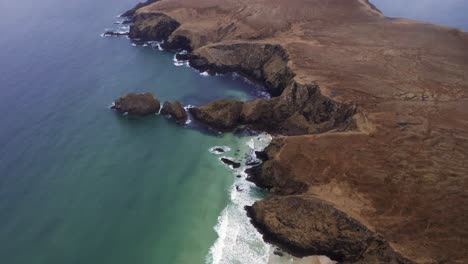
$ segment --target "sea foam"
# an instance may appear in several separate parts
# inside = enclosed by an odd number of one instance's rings
[[[236,178],[234,183],[230,189],[230,202],[220,215],[215,230],[218,234],[218,238],[210,250],[206,263],[213,264],[247,263],[258,264],[263,264],[267,263],[272,251],[271,246],[264,242],[261,235],[250,222],[244,207],[248,205],[252,205],[256,200],[261,199],[263,195],[261,190],[252,183],[246,180],[247,174],[243,171],[250,167],[245,165],[233,170],[235,175],[240,175],[240,178]],[[252,138],[247,142],[248,148],[247,155],[255,155],[254,152],[264,148],[271,142],[271,135],[264,133]]]

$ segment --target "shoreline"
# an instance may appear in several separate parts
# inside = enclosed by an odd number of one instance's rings
[[[170,8],[177,8],[168,3],[161,3],[163,12],[159,13],[151,10],[152,6],[140,9],[134,17],[133,32],[129,34],[134,37],[141,34],[149,38],[163,36],[164,48],[175,51],[188,50],[188,54],[184,55],[192,67],[204,72],[217,73],[236,72],[263,83],[274,96],[270,101],[280,100],[285,90],[297,89],[289,87],[299,86],[306,87],[310,83],[310,79],[301,68],[297,66],[299,62],[296,54],[289,54],[292,49],[301,44],[292,43],[287,52],[288,56],[279,55],[279,60],[262,61],[262,53],[256,47],[262,50],[268,45],[279,45],[267,39],[250,41],[241,40],[242,45],[249,45],[236,48],[239,42],[233,41],[205,45],[195,38],[190,31],[178,29],[191,17],[179,21],[171,16]],[[335,84],[322,81],[325,85],[316,86],[320,95],[314,98],[332,102],[333,106],[351,102],[354,108],[359,107],[353,114],[353,118],[348,120],[343,129],[338,129],[335,125],[314,133],[306,133],[302,132],[294,137],[276,137],[277,147],[282,150],[294,145],[298,141],[310,142],[309,144],[339,137],[349,137],[350,142],[356,141],[367,148],[366,143],[361,138],[369,137],[374,138],[382,138],[379,134],[382,129],[376,131],[376,127],[382,127],[384,122],[371,113],[381,111],[371,104],[380,101],[380,97],[368,99],[364,93],[364,99],[352,100],[339,93],[344,93],[337,88],[329,89]],[[259,170],[260,176],[267,184],[260,184],[273,190],[269,196],[288,199],[288,195],[315,193],[327,202],[340,201],[340,196],[324,195],[310,185],[310,180],[305,180],[296,171],[297,167],[287,177],[270,170],[283,170],[285,163],[279,163],[279,158],[284,152],[272,151],[272,155],[268,155],[267,167],[261,166]],[[404,246],[396,246],[398,250],[394,250],[396,243],[391,242],[391,246],[386,246],[373,254],[370,258],[388,257],[394,261],[409,263],[413,262],[400,256],[399,252],[407,250]],[[336,209],[347,213],[350,220],[354,216],[359,216],[354,219],[368,218],[360,222],[366,224],[373,236],[380,237],[378,233],[374,233],[376,229],[383,230],[369,224],[369,217],[344,205],[335,205]],[[386,23],[398,29],[403,28],[407,25],[394,24],[390,21],[379,21],[373,14],[365,18],[376,26],[380,23]],[[451,30],[437,29],[433,25],[421,24],[407,26],[421,27],[420,31],[431,30],[440,30],[442,35],[450,34]],[[417,262],[423,261],[419,250],[410,250],[403,254],[410,257]],[[242,63],[253,54],[241,54],[247,48],[254,52],[257,62],[249,61],[252,65]],[[406,100],[413,100],[419,96],[409,92],[401,95]],[[261,130],[284,135],[284,131],[276,131],[260,126]],[[244,123],[242,121],[238,124],[257,126],[257,121]],[[422,100],[431,102],[432,98],[422,95]],[[372,190],[365,190],[365,195],[372,197]],[[372,10],[376,11],[371,2],[365,1]],[[237,62],[231,55],[235,54],[241,59]],[[378,255],[389,250],[387,256]],[[167,28],[167,24],[180,26]],[[306,159],[313,160],[314,156],[310,155]],[[253,105],[253,110],[258,110],[257,105]],[[301,139],[304,134],[313,134]],[[335,186],[343,188],[342,183]],[[331,256],[334,249],[329,248]],[[319,184],[326,186],[327,181]],[[365,245],[364,248],[368,248],[372,245]],[[352,258],[343,261],[354,261]],[[284,178],[289,178],[286,184]],[[217,125],[212,122],[209,126]],[[321,101],[314,101],[314,105]],[[275,232],[275,236],[282,235]],[[293,98],[298,96],[292,93]],[[381,185],[377,188],[386,188]],[[459,40],[449,40],[454,42]]]

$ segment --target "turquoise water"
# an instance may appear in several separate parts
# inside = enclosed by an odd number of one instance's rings
[[[129,92],[151,91],[162,100],[180,100],[183,105],[197,105],[219,98],[231,97],[246,100],[256,96],[256,88],[229,76],[205,77],[187,67],[173,66],[173,54],[155,51],[147,47],[135,47],[125,38],[100,38],[105,28],[114,26],[115,16],[134,5],[135,0],[115,1],[67,1],[49,0],[1,1],[0,5],[3,15],[0,42],[0,112],[2,116],[0,124],[0,263],[16,264],[127,263],[204,263],[210,249],[217,237],[214,227],[220,214],[230,200],[229,193],[235,177],[208,149],[216,145],[227,145],[233,148],[230,155],[234,157],[238,147],[243,147],[245,139],[229,134],[215,136],[179,126],[159,116],[140,118],[120,116],[107,108],[115,98]]]

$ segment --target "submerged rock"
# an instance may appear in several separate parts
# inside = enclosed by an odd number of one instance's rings
[[[219,155],[232,150],[231,149],[231,148],[227,146],[215,146],[211,148],[210,147],[209,151],[214,154]]]
[[[221,158],[220,160],[227,165],[233,168],[238,168],[242,165],[240,163],[233,161],[227,158]]]
[[[116,100],[115,100],[114,104],[111,108],[121,113],[127,113],[130,115],[148,115],[158,113],[160,108],[160,103],[158,99],[154,98],[151,93],[139,93],[141,94],[134,93],[130,93]]]
[[[160,113],[163,115],[168,115],[174,118],[178,124],[185,124],[188,118],[188,116],[185,110],[182,106],[179,101],[172,102],[174,103],[166,102],[164,103]]]
[[[220,153],[220,154],[224,153],[224,149],[220,148],[215,148],[214,151]]]

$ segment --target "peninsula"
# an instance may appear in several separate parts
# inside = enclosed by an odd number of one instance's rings
[[[212,128],[228,131],[240,126],[248,126],[271,133],[274,137],[273,143],[260,155],[266,162],[249,171],[251,180],[271,191],[268,197],[246,209],[252,221],[268,241],[297,256],[321,254],[344,263],[468,263],[468,34],[460,30],[411,20],[387,18],[367,0],[150,0],[127,12],[133,18],[129,38],[147,41],[163,41],[165,49],[188,52],[177,56],[188,61],[192,67],[211,73],[235,72],[264,85],[273,97],[249,102],[221,100],[190,109],[194,118]]]

